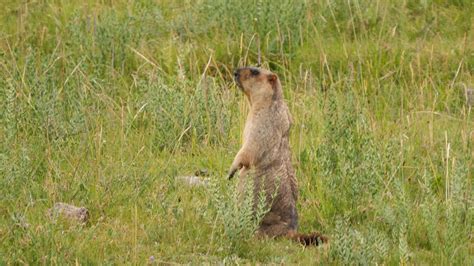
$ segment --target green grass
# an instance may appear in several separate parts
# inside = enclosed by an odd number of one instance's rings
[[[474,86],[474,4],[469,0],[442,0],[398,1],[394,0],[324,1],[255,0],[247,1],[204,0],[196,1],[1,1],[0,24],[0,140],[0,264],[146,264],[152,255],[158,263],[197,263],[374,264],[439,264],[472,265],[474,261],[473,225],[474,129],[473,110],[466,105],[462,90]],[[330,237],[331,245],[307,249],[286,240],[259,240],[233,230],[250,222],[238,214],[232,192],[235,181],[225,181],[226,172],[238,149],[248,106],[232,81],[232,69],[242,65],[256,65],[259,47],[264,66],[279,74],[294,121],[290,139],[299,186],[300,232],[321,231]],[[65,202],[90,208],[91,221],[83,226],[66,222],[52,223],[45,212],[56,202]],[[176,176],[193,174],[199,168],[208,168],[213,185],[212,189],[188,187],[176,181]],[[230,204],[220,203],[214,199],[227,199]]]

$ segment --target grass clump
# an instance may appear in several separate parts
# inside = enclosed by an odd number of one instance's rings
[[[211,195],[209,205],[216,213],[216,218],[222,226],[223,235],[228,242],[226,246],[229,250],[230,254],[235,253],[238,255],[246,255],[241,251],[245,248],[248,248],[249,242],[254,236],[265,214],[269,211],[269,207],[267,203],[267,198],[263,189],[258,195],[254,195],[255,188],[253,178],[248,178],[243,185],[239,185],[244,188],[239,188],[236,184],[231,186],[223,191],[218,186],[217,181],[211,182],[209,193]]]

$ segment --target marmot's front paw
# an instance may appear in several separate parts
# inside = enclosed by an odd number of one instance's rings
[[[237,172],[238,168],[231,168],[233,169],[229,170],[228,176],[228,180],[231,180],[235,174]]]
[[[233,163],[231,167],[230,168],[228,175],[228,178],[229,180],[232,179],[236,172],[242,168],[244,166],[240,163]]]

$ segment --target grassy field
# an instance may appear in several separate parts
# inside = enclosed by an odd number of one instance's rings
[[[0,264],[74,264],[218,263],[231,264],[254,263],[315,264],[430,264],[474,265],[474,189],[474,112],[466,102],[464,91],[474,85],[474,3],[469,0],[350,0],[295,1],[285,0],[113,1],[14,1],[0,0],[0,140]],[[286,240],[259,240],[251,237],[252,220],[247,219],[233,193],[235,182],[225,180],[226,172],[239,147],[248,106],[231,79],[233,68],[257,64],[259,49],[263,66],[279,74],[294,121],[290,139],[299,187],[300,232],[320,231],[330,237],[330,245],[307,249]],[[51,221],[45,212],[57,202],[65,202],[90,209],[91,219],[85,226],[66,221]],[[190,187],[177,180],[178,176],[193,174],[197,169],[208,169],[210,187]]]

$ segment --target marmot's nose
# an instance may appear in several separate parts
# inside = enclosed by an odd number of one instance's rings
[[[239,72],[241,71],[237,70],[235,71],[234,72],[234,78],[237,79],[239,78],[240,74]]]

